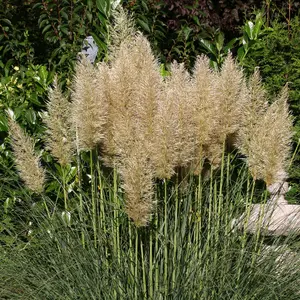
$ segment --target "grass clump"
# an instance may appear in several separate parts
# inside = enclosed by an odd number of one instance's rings
[[[263,178],[268,185],[274,182],[278,173],[284,171],[289,151],[291,120],[286,104],[285,92],[271,107],[259,99],[263,94],[257,73],[247,84],[242,72],[229,55],[220,72],[211,70],[205,57],[198,57],[193,74],[189,74],[182,65],[173,62],[170,76],[162,78],[157,60],[152,53],[149,42],[138,32],[133,32],[129,21],[125,31],[118,29],[113,33],[129,31],[126,39],[111,44],[110,58],[94,67],[84,59],[77,64],[70,104],[56,87],[50,93],[46,123],[47,127],[48,149],[58,161],[59,176],[47,169],[48,178],[54,178],[59,183],[56,196],[36,188],[47,211],[32,206],[28,215],[32,225],[19,247],[3,248],[3,262],[1,266],[0,294],[2,298],[25,299],[285,299],[298,299],[299,253],[293,252],[294,266],[289,265],[289,256],[276,250],[279,242],[274,240],[270,249],[264,246],[264,236],[258,231],[254,236],[232,227],[232,220],[245,211],[248,216],[252,201],[266,201],[266,193],[255,194],[255,185],[243,163],[241,168],[236,167],[237,161],[229,150],[235,145],[246,158],[252,174],[255,166],[259,166],[259,174],[253,174],[257,178]],[[19,151],[32,154],[32,147],[22,149],[22,131],[15,131],[16,123],[12,123],[11,132],[17,167],[24,162],[18,156]],[[71,110],[71,119],[62,114],[60,122],[56,122],[60,109],[52,109],[58,105]],[[61,154],[68,154],[70,149],[78,149],[69,160],[61,159]],[[19,172],[23,181],[30,188],[25,172]],[[67,136],[73,144],[62,151]],[[271,116],[276,119],[274,129],[269,126]],[[119,11],[120,22],[116,29],[124,23],[124,16]],[[256,135],[258,126],[263,133]],[[280,142],[278,148],[270,147]],[[57,144],[51,147],[55,137]],[[73,173],[76,180],[70,182]]]

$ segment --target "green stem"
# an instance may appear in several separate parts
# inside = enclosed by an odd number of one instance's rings
[[[65,166],[61,166],[62,174],[63,191],[64,195],[64,205],[65,211],[68,211],[68,200],[67,187],[66,180],[67,182],[66,177],[66,171]]]
[[[209,197],[208,214],[208,220],[207,231],[206,248],[206,253],[209,253],[210,240],[211,236],[211,219],[212,215],[213,197],[213,170],[211,167],[210,182]]]
[[[90,164],[91,182],[91,186],[92,204],[92,219],[94,238],[94,246],[96,249],[97,245],[97,233],[96,218],[97,220],[96,211],[96,203],[95,184],[94,167],[93,154],[93,150],[90,150]]]
[[[140,241],[141,260],[142,268],[143,287],[143,298],[146,300],[147,300],[147,292],[146,275],[145,267],[144,254],[143,243],[144,242]]]
[[[102,176],[101,167],[99,159],[97,159],[97,166],[98,180],[100,195],[100,211],[99,226],[99,230],[103,230],[104,233],[106,233],[106,226],[105,213],[105,209],[104,205],[105,201],[104,194],[104,181],[102,180]]]
[[[294,152],[293,153],[292,157],[290,161],[288,169],[289,168],[290,169],[292,165],[296,155],[298,152],[300,144],[300,139],[298,139],[298,142]]]
[[[176,274],[176,268],[175,268],[177,253],[177,234],[178,220],[178,216],[179,198],[178,188],[179,182],[178,175],[177,175],[176,179],[175,194],[176,192],[175,199],[175,219],[174,223],[173,240],[173,254],[172,279],[172,286],[173,290],[175,288]]]
[[[168,233],[168,221],[167,200],[168,202],[167,195],[167,181],[165,178],[164,183],[164,243],[164,276],[165,294],[165,298],[167,298],[168,292],[168,281],[167,283],[168,277],[168,245],[167,241]]]
[[[119,237],[120,239],[119,232],[119,211],[120,205],[118,195],[118,176],[116,167],[114,167],[113,189],[114,212],[114,250],[117,255],[117,259],[119,264],[120,264],[120,250]]]
[[[135,281],[134,285],[135,297],[136,300],[140,299],[138,297],[137,283],[136,283],[138,276],[138,241],[139,243],[138,238],[138,232],[136,227],[135,229],[135,243],[136,241],[135,246],[135,266],[134,277]]]
[[[77,153],[76,157],[77,163],[77,174],[78,178],[79,196],[79,214],[80,220],[83,224],[83,208],[82,189],[82,175],[81,166],[80,151],[78,145],[78,131],[76,127],[76,143]],[[84,249],[85,247],[85,235],[83,226],[81,226],[81,242]]]
[[[153,299],[153,230],[154,229],[150,228],[149,246],[149,299]]]
[[[46,201],[45,196],[46,195],[42,194],[43,203],[48,217],[50,220],[51,216],[51,215]]]
[[[158,292],[159,288],[159,267],[158,263],[159,247],[158,240],[159,242],[158,235],[158,204],[156,205],[155,218],[155,257],[156,255],[155,262],[155,291],[154,295]],[[157,199],[161,199],[159,197],[159,189],[157,189],[157,195],[156,193]]]
[[[132,244],[133,239],[132,230],[132,225],[130,221],[131,220],[128,220],[128,224],[129,242],[129,249],[130,267],[130,275],[131,275],[130,279],[133,278],[133,280],[129,283],[134,284],[135,280],[135,276],[134,261],[133,254],[134,256],[133,242]]]

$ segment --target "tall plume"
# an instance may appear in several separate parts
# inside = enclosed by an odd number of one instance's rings
[[[292,132],[292,118],[289,112],[287,103],[288,97],[288,88],[285,86],[276,101],[268,108],[266,112],[252,129],[249,138],[248,151],[247,156],[249,168],[252,174],[255,179],[262,179],[269,185],[281,179],[276,176],[285,172],[287,167],[287,161],[290,155]]]
[[[215,93],[214,97],[216,102],[215,107],[215,118],[216,122],[214,125],[214,133],[211,138],[213,142],[208,145],[206,150],[213,167],[217,167],[221,162],[221,158],[225,141],[234,138],[240,125],[240,117],[246,98],[244,78],[242,72],[234,61],[231,55],[228,55],[224,62],[220,73],[215,73],[214,88]]]
[[[216,111],[215,112],[216,101],[214,94],[214,86],[213,86],[215,78],[214,74],[209,66],[209,58],[203,55],[197,58],[193,72],[193,75],[191,83],[191,90],[190,97],[192,97],[192,106],[194,107],[193,114],[191,119],[193,124],[195,127],[195,144],[196,144],[194,156],[195,156],[194,167],[194,171],[197,175],[201,171],[200,169],[201,163],[207,155],[204,150],[206,145],[208,145],[212,142],[211,139],[216,123],[215,117]]]
[[[113,129],[113,134],[115,145],[116,156],[120,158],[125,157],[130,153],[136,139],[148,140],[150,146],[153,133],[153,126],[154,118],[157,108],[157,98],[161,82],[158,65],[151,51],[150,45],[146,38],[138,34],[132,42],[123,42],[120,47],[117,57],[112,61],[111,68],[111,98],[109,110],[110,112],[108,122]]]
[[[130,39],[126,39],[121,42],[117,50],[117,55],[113,57],[110,63],[111,67],[109,71],[110,76],[109,103],[108,110],[109,112],[106,127],[106,133],[110,132],[110,138],[105,140],[105,147],[106,151],[105,160],[110,162],[114,167],[117,164],[120,171],[126,198],[126,210],[128,215],[134,222],[138,226],[143,226],[147,224],[151,215],[153,207],[153,177],[154,177],[150,160],[153,150],[154,120],[157,110],[158,97],[162,82],[157,61],[152,53],[150,45],[146,38],[140,34],[137,34]],[[108,156],[115,158],[109,161]]]
[[[65,165],[71,162],[74,148],[74,136],[71,127],[72,125],[70,115],[70,104],[67,98],[63,94],[57,83],[57,79],[56,77],[53,84],[53,88],[49,88],[49,95],[48,93],[49,100],[47,104],[47,110],[48,112],[45,117],[44,121],[47,127],[47,132],[46,130],[47,137],[46,141],[47,147],[55,158],[58,160],[61,165]]]
[[[9,134],[11,139],[11,143],[14,153],[15,160],[17,169],[19,172],[21,178],[24,182],[27,187],[34,192],[38,193],[42,193],[44,187],[45,177],[45,173],[43,169],[40,164],[40,158],[35,154],[34,147],[34,142],[32,138],[27,135],[11,116],[8,116]]]
[[[115,59],[122,43],[132,41],[137,31],[136,32],[135,26],[135,22],[132,16],[125,10],[119,5],[115,10],[112,11],[113,20],[112,25],[108,26],[109,36],[108,45],[109,55],[111,59]]]
[[[241,153],[247,156],[249,153],[249,143],[256,129],[257,124],[265,114],[268,108],[267,94],[262,85],[260,74],[257,68],[254,73],[250,78],[247,85],[247,96],[246,94],[247,101],[245,102],[241,116],[241,126],[238,133],[238,137],[236,143],[237,147]]]
[[[189,83],[190,85],[190,76],[182,64],[173,63],[171,67],[171,75],[165,81],[159,100],[157,114],[155,118],[155,151],[152,158],[155,168],[157,177],[162,178],[169,178],[173,175],[175,167],[186,166],[192,161],[195,150],[195,126],[193,118],[194,107],[190,95]]]
[[[90,150],[94,148],[98,145],[103,142],[104,136],[103,130],[107,120],[107,102],[105,98],[105,86],[101,76],[107,76],[107,70],[105,66],[100,64],[99,70],[96,70],[86,58],[83,58],[81,62],[77,63],[72,96],[73,100],[72,107],[72,117],[74,129],[77,131],[78,141],[77,149],[82,150]]]
[[[125,157],[121,168],[121,175],[123,183],[123,188],[125,192],[126,202],[126,211],[128,215],[134,222],[138,226],[146,226],[149,220],[155,204],[153,200],[153,174],[151,166],[145,152],[140,144],[136,144],[129,156]]]

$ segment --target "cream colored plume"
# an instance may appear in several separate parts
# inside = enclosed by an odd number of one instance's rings
[[[207,155],[205,152],[205,145],[211,144],[211,137],[214,133],[216,122],[216,107],[217,103],[214,92],[214,84],[215,76],[209,66],[209,58],[204,55],[197,57],[193,72],[190,90],[190,95],[193,108],[191,117],[192,123],[195,127],[195,144],[196,144],[194,156],[195,156],[194,169],[195,174],[199,174],[201,165]]]
[[[28,136],[16,122],[12,117],[8,116],[9,134],[11,139],[11,143],[13,150],[17,169],[19,172],[21,178],[24,182],[27,187],[34,192],[38,193],[42,193],[43,191],[45,179],[45,173],[43,169],[40,164],[40,158],[35,154],[34,147],[34,142],[32,138]]]
[[[291,148],[292,128],[292,118],[289,112],[287,103],[288,97],[288,91],[287,86],[282,89],[281,94],[275,102],[269,107],[264,115],[260,117],[257,123],[249,133],[249,140],[246,154],[250,171],[255,179],[262,179],[269,185],[280,179],[276,177],[286,170]]]
[[[97,71],[86,58],[83,58],[81,62],[77,63],[76,68],[76,72],[74,80],[72,98],[72,111],[71,111],[74,130],[76,130],[77,140],[77,148],[80,150],[91,150],[103,142],[104,136],[104,127],[107,121],[107,104],[106,93],[105,91],[107,87],[103,78],[107,78],[108,74],[107,66],[104,64],[100,64]]]
[[[47,131],[46,132],[47,136],[46,141],[47,147],[50,151],[53,156],[58,160],[61,165],[65,165],[71,162],[74,149],[74,133],[71,129],[72,125],[70,113],[70,104],[67,98],[63,94],[57,83],[57,79],[56,77],[53,84],[53,88],[50,88],[48,94],[49,100],[47,103],[47,113],[45,117],[44,121],[47,127]]]
[[[215,103],[215,117],[214,130],[211,137],[212,141],[206,148],[208,157],[213,167],[218,167],[221,162],[222,153],[223,153],[226,140],[234,138],[241,124],[241,117],[240,119],[244,104],[247,98],[247,94],[245,91],[245,84],[242,70],[236,64],[231,55],[228,55],[223,64],[220,73],[215,73],[213,82],[214,86],[213,102]]]
[[[131,42],[134,38],[137,32],[135,28],[135,22],[133,18],[126,9],[125,11],[120,5],[114,11],[113,9],[112,14],[113,20],[112,25],[108,26],[109,39],[108,40],[108,47],[110,59],[114,59],[118,56],[118,52],[120,48],[122,43],[127,42]]]
[[[130,153],[134,143],[137,139],[148,140],[150,146],[153,133],[153,126],[154,118],[157,108],[157,98],[161,82],[158,65],[152,53],[150,45],[146,38],[141,35],[137,35],[133,41],[125,42],[121,44],[118,56],[111,62],[111,87],[108,124],[112,129],[115,155],[119,158],[125,157]]]
[[[169,178],[173,175],[175,167],[186,166],[193,160],[194,156],[196,143],[195,134],[196,129],[193,118],[195,108],[190,95],[190,76],[182,64],[173,63],[171,67],[171,75],[165,80],[161,94],[159,99],[157,115],[155,117],[155,150],[152,157],[153,164],[155,168],[156,176],[160,178]]]
[[[123,188],[125,192],[126,206],[126,211],[130,219],[138,226],[144,226],[148,224],[150,218],[155,204],[153,200],[153,172],[147,156],[142,148],[142,144],[136,144],[129,156],[123,159],[123,163],[121,167],[121,176],[123,183]]]
[[[267,94],[262,85],[260,75],[257,68],[254,73],[250,78],[247,85],[246,92],[246,97],[247,101],[245,102],[241,116],[241,125],[238,133],[238,137],[236,143],[237,148],[239,149],[242,154],[247,155],[249,151],[249,143],[254,133],[253,132],[257,124],[265,114],[268,108]]]

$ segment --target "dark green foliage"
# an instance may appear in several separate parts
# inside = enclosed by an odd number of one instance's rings
[[[41,37],[33,20],[36,18],[31,6],[30,1],[18,1],[4,0],[0,2],[0,74],[8,76],[13,70],[13,66],[27,65],[33,62],[35,54],[34,48],[37,41],[41,39]]]
[[[18,123],[35,138],[38,150],[43,143],[41,135],[44,131],[42,120],[42,112],[45,108],[48,90],[53,80],[54,74],[57,73],[63,88],[68,94],[74,65],[83,44],[83,39],[90,34],[94,37],[99,48],[98,59],[106,53],[106,46],[104,42],[107,32],[106,24],[110,14],[110,1],[74,0],[31,0],[25,1],[5,0],[0,2],[0,146],[0,194],[0,232],[10,228],[16,219],[9,219],[9,207],[13,210],[17,203],[17,196],[8,196],[9,192],[8,187],[15,190],[19,185],[19,178],[11,175],[15,172],[13,168],[12,155],[7,136],[7,122],[5,110],[9,109],[13,110]],[[45,162],[53,161],[43,151],[43,158]],[[52,191],[55,184],[52,179],[47,190]]]
[[[143,32],[148,38],[163,63],[169,63],[173,60],[180,62],[184,62],[187,67],[191,69],[196,56],[202,53],[207,53],[214,63],[214,66],[220,67],[223,58],[229,50],[237,46],[235,39],[240,35],[240,29],[243,25],[246,19],[252,19],[253,9],[258,9],[267,11],[268,19],[277,18],[286,21],[288,15],[294,16],[297,13],[298,1],[289,2],[276,0],[269,2],[253,0],[247,2],[234,0],[228,1],[223,1],[169,0],[165,1],[159,0],[124,0],[123,3],[126,8],[133,12],[138,25]]]
[[[1,57],[0,61],[1,73],[7,75],[13,72],[13,66],[26,66],[30,63],[47,65],[47,68],[53,71],[63,73],[65,77],[70,74],[77,55],[82,46],[83,40],[86,36],[91,35],[95,38],[99,48],[99,57],[106,52],[106,46],[104,42],[106,35],[106,23],[110,13],[109,0],[99,1],[86,0],[82,1],[74,0],[65,0],[61,1],[53,0],[43,0],[19,1],[8,0],[0,2],[0,25]]]

